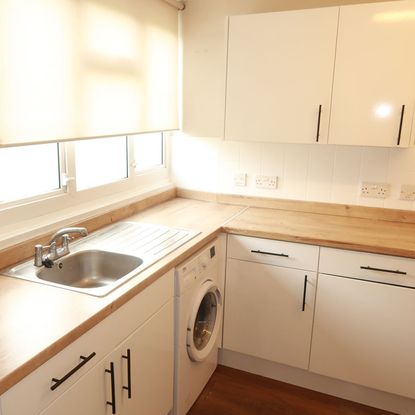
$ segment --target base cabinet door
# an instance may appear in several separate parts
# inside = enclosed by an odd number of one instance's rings
[[[122,397],[122,415],[137,415],[141,414],[152,415],[167,415],[173,405],[173,301],[170,301],[129,339],[121,346],[122,364],[122,382],[124,386]],[[128,350],[130,350],[130,383],[128,375]],[[131,399],[128,398],[128,386],[131,392]]]
[[[116,382],[120,375],[119,368],[114,364],[118,357],[118,352],[113,352],[99,363],[63,394],[42,412],[41,415],[109,415],[113,413],[120,413],[118,410],[117,393],[119,390],[115,389],[120,385]],[[114,378],[114,385],[111,383]],[[111,374],[111,367],[113,371]]]
[[[228,259],[227,268],[226,294],[224,328],[224,348],[230,350],[304,369],[308,368],[315,294],[316,282],[316,274],[312,272],[232,259]]]
[[[310,365],[310,370],[320,374],[415,399],[415,289],[408,288],[328,275],[320,274],[318,285]]]
[[[100,362],[47,408],[40,415],[108,415],[112,414],[129,415],[167,415],[173,406],[173,300],[172,299],[145,323],[134,332],[114,351]]]

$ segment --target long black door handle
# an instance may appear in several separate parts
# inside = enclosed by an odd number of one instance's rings
[[[402,105],[401,111],[401,115],[400,120],[399,129],[397,143],[398,147],[400,145],[402,130],[404,117],[405,111],[405,105]]]
[[[402,271],[398,270],[393,270],[378,268],[367,266],[360,266],[360,268],[366,270],[377,271],[381,272],[397,274],[402,275],[407,275],[407,272]]]
[[[302,309],[303,313],[305,311],[306,301],[306,293],[307,289],[308,277],[309,276],[305,275],[304,281],[303,296]]]
[[[57,388],[63,383],[70,377],[80,369],[97,354],[94,352],[89,355],[90,356],[84,357],[86,356],[80,356],[81,362],[61,378],[60,379],[54,378],[52,378],[52,382],[54,382],[50,389],[53,391]]]
[[[258,250],[251,250],[251,253],[255,253],[267,255],[282,257],[284,257],[288,258],[289,256],[289,255],[281,253],[280,254],[271,252],[264,251]]]
[[[322,110],[322,106],[320,103],[319,107],[318,116],[317,126],[316,137],[316,142],[319,142],[320,133],[321,119]]]
[[[116,414],[116,405],[115,386],[115,375],[114,364],[112,361],[110,364],[110,369],[105,369],[105,373],[110,373],[111,377],[111,401],[107,401],[106,404],[112,407],[112,415]]]
[[[128,399],[131,399],[131,392],[132,394],[131,387],[131,350],[129,349],[127,349],[127,353],[126,355],[122,355],[122,358],[127,360],[127,386],[123,386],[123,390],[127,390],[128,394]]]

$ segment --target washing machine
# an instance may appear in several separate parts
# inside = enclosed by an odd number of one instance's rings
[[[218,360],[218,349],[221,345],[224,275],[223,249],[224,241],[223,235],[206,246],[200,251],[176,268],[175,273],[175,360],[174,383],[174,400],[173,415],[185,415],[194,403],[215,370]]]

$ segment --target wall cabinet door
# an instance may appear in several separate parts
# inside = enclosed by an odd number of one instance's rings
[[[381,146],[408,146],[410,142],[411,127],[415,96],[415,59],[413,51],[413,40],[415,36],[415,1],[395,1],[391,2],[345,6],[340,8],[339,29],[337,46],[329,143]],[[398,143],[400,129],[400,142]]]
[[[227,271],[224,330],[224,348],[230,350],[297,367],[307,369],[308,367],[316,282],[316,274],[311,272],[237,260],[228,259]],[[304,289],[305,291],[305,302],[303,310]]]
[[[225,139],[233,140],[264,141],[306,143],[316,142],[318,125],[320,120],[319,141],[325,143],[327,139],[338,15],[338,7],[295,11],[237,16],[229,17],[228,63],[226,105]]]
[[[415,290],[413,289],[359,280],[320,274],[318,285],[310,365],[311,371],[335,378],[408,397],[415,398],[415,361],[413,357],[415,346]]]

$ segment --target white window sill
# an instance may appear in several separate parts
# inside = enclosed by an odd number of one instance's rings
[[[13,221],[6,225],[3,224],[0,228],[0,250],[17,244],[47,233],[51,233],[60,227],[64,227],[110,211],[147,198],[167,190],[173,189],[174,185],[166,179],[153,186],[142,188],[138,191],[131,190],[116,193],[102,197],[77,205],[55,211],[55,212],[27,220],[19,220],[18,216]],[[65,198],[64,194],[56,198]]]

